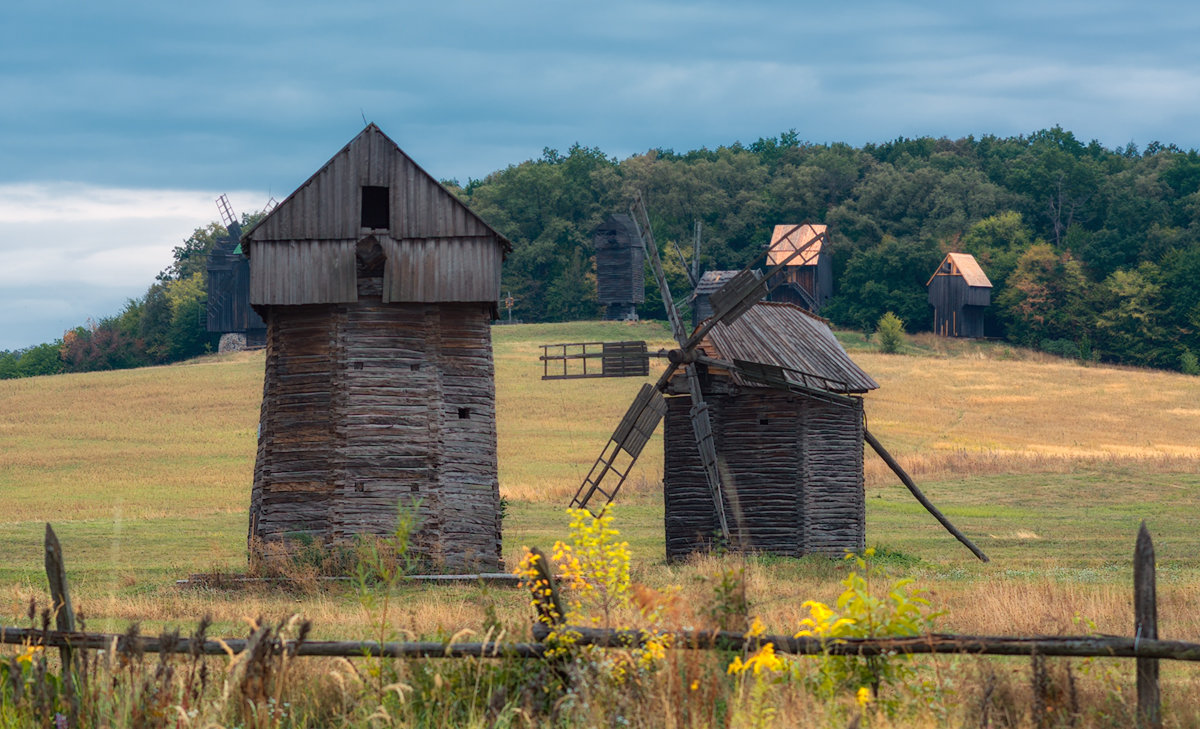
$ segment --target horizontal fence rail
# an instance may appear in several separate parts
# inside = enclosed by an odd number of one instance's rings
[[[0,627],[0,644],[114,651],[118,653],[164,653],[233,656],[243,652],[254,643],[254,639],[208,639],[201,641],[176,636],[129,636],[120,634],[55,631]],[[351,641],[302,641],[273,639],[276,652],[299,656],[418,658],[506,657],[541,658],[547,648],[540,643],[500,643],[496,642],[474,643],[449,643],[429,641],[405,642]]]
[[[667,638],[673,650],[754,650],[770,643],[776,652],[797,655],[824,655],[945,654],[1119,658],[1143,658],[1200,662],[1200,643],[1162,640],[1144,640],[1115,636],[1053,636],[1035,637],[979,636],[935,633],[908,637],[820,639],[779,635],[745,636],[736,632],[614,630],[560,625],[555,632],[560,635],[569,634],[571,645],[604,648],[638,648],[648,640]],[[540,624],[534,627],[535,643],[415,641],[411,642],[274,640],[276,652],[299,656],[416,658],[543,658],[549,646],[543,642],[550,638],[550,629]],[[172,636],[129,636],[121,634],[58,631],[0,627],[0,644],[114,651],[124,653],[165,653],[233,656],[246,650],[254,640],[239,638],[196,640]]]
[[[609,630],[583,627],[562,626],[555,629],[558,634],[570,633],[572,645],[592,645],[600,647],[641,647],[647,640],[667,638],[672,649],[722,649],[734,651],[753,650],[770,643],[776,652],[800,655],[852,655],[871,656],[889,654],[966,654],[985,655],[1136,658],[1200,661],[1200,643],[1162,640],[1145,640],[1116,636],[1049,636],[1027,637],[962,635],[938,633],[904,637],[818,639],[783,635],[764,635],[749,637],[734,632]],[[550,638],[551,629],[541,624],[534,627],[534,637],[540,640]]]

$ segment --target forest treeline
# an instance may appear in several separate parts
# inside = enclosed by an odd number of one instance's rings
[[[967,252],[976,256],[995,287],[985,326],[990,336],[1068,356],[1200,373],[1200,154],[1170,145],[1109,149],[1057,127],[1026,136],[902,139],[860,147],[804,142],[794,130],[754,142],[680,153],[660,148],[619,161],[596,148],[575,145],[564,154],[555,150],[474,181],[446,184],[515,246],[504,267],[502,293],[515,297],[514,316],[528,322],[599,318],[596,292],[592,231],[608,214],[625,211],[635,189],[644,193],[673,293],[681,304],[689,291],[675,242],[690,255],[694,221],[702,222],[701,269],[738,269],[762,258],[774,224],[810,221],[829,225],[835,290],[823,314],[839,325],[870,331],[885,312],[895,312],[911,333],[929,329],[933,321],[924,286],[947,251]],[[213,222],[175,248],[175,263],[121,313],[70,331],[60,341],[0,355],[0,378],[50,372],[116,368],[175,361],[213,349],[217,338],[204,330],[204,258],[225,229]],[[647,276],[646,304],[638,312],[646,319],[666,316],[652,278]]]
[[[839,325],[870,331],[888,310],[902,318],[911,333],[932,328],[926,283],[947,251],[968,252],[978,259],[995,287],[986,325],[988,335],[1067,356],[1195,372],[1200,337],[1200,154],[1170,145],[1109,149],[1057,127],[1026,136],[902,139],[860,147],[803,142],[794,130],[753,143],[679,153],[662,148],[619,161],[596,149],[576,145],[564,154],[554,150],[454,189],[471,207],[513,242],[514,251],[504,265],[504,290],[516,299],[515,315],[526,321],[598,318],[591,232],[607,214],[625,211],[633,191],[643,191],[674,295],[681,301],[689,291],[673,240],[690,252],[694,221],[702,222],[701,270],[742,268],[763,256],[774,224],[810,221],[829,225],[835,291],[823,314]],[[662,318],[665,312],[650,276],[641,317]]]

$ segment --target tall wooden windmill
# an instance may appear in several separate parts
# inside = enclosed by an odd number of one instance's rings
[[[607,217],[593,232],[593,245],[596,259],[598,300],[605,308],[605,320],[628,321],[637,319],[637,305],[644,302],[643,248],[637,234],[636,226],[629,216],[622,214],[615,214]]]
[[[414,511],[418,520],[411,547],[433,568],[495,570],[500,563],[500,508],[497,474],[494,379],[489,323],[497,317],[501,263],[511,245],[413,161],[373,123],[369,125],[241,239],[250,261],[250,300],[267,324],[266,365],[249,534],[252,550],[270,542],[312,540],[328,546],[348,541],[363,533],[385,535],[394,531],[398,507]]]
[[[824,231],[816,231],[763,275],[747,267],[711,296],[713,314],[689,334],[684,327],[669,291],[640,196],[630,209],[660,288],[678,348],[665,352],[669,364],[654,386],[645,383],[574,496],[572,506],[596,510],[613,500],[660,420],[665,417],[664,499],[667,557],[676,559],[720,543],[728,548],[793,555],[861,550],[865,543],[864,493],[862,460],[865,440],[901,474],[902,470],[865,427],[861,396],[878,385],[850,360],[824,321],[790,304],[757,303],[766,293],[766,280],[824,239]],[[617,375],[622,359],[644,358],[645,343],[625,342],[620,351],[587,351],[587,345],[545,345],[545,379]],[[904,474],[905,483],[935,517],[983,560],[987,558],[945,519]],[[586,362],[598,359],[602,365],[587,372]],[[567,371],[572,362],[585,364],[583,370]]]

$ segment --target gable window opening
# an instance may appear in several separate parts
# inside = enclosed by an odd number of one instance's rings
[[[371,229],[388,229],[390,225],[390,188],[385,186],[362,186],[361,191],[361,227]]]
[[[459,419],[470,419],[470,407],[459,407],[458,410],[458,415]]]

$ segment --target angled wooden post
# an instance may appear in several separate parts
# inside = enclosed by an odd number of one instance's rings
[[[1157,623],[1155,557],[1151,538],[1143,520],[1139,530],[1135,549],[1134,566],[1135,647],[1141,640],[1158,640]],[[1159,659],[1138,657],[1136,661],[1138,707],[1138,725],[1144,729],[1162,729],[1161,707],[1161,699],[1159,691]]]
[[[44,546],[45,556],[44,561],[51,594],[52,608],[57,631],[74,633],[76,629],[75,616],[69,592],[61,546],[50,524],[46,523]],[[78,716],[78,699],[74,691],[74,675],[75,665],[72,647],[65,645],[60,648],[63,687],[71,703],[73,720]]]

